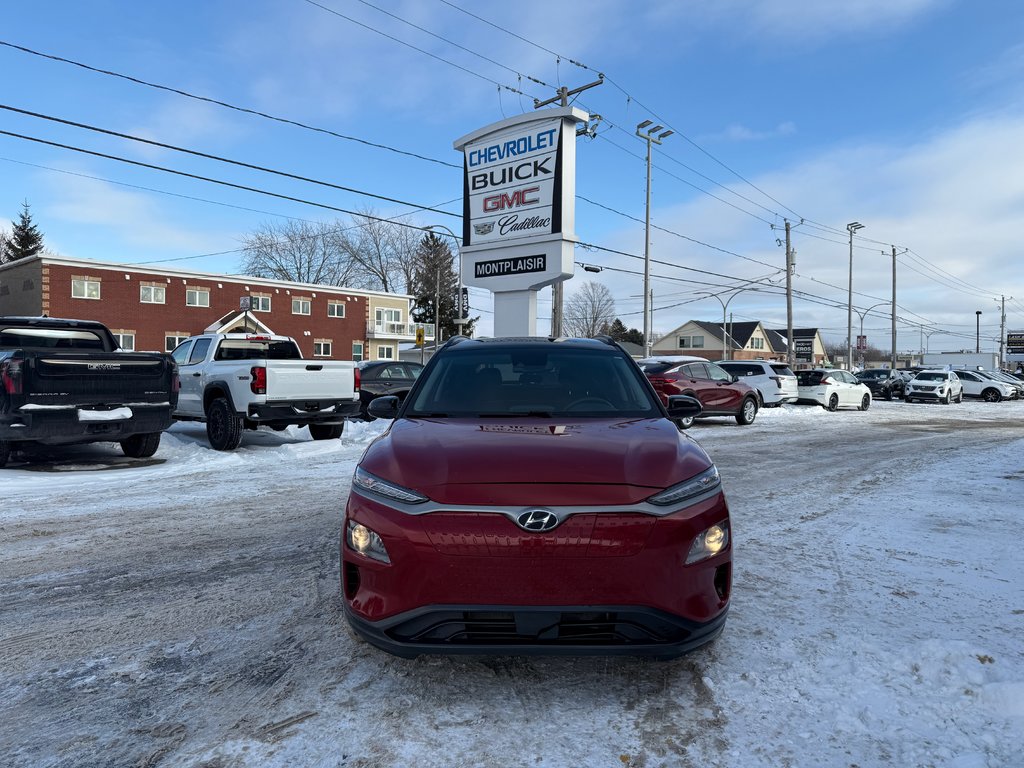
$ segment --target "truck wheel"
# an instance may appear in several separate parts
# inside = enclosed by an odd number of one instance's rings
[[[121,448],[125,455],[132,458],[147,458],[153,456],[157,450],[159,446],[161,438],[161,433],[155,433],[137,434],[120,441]]]
[[[234,413],[226,398],[217,398],[209,404],[206,415],[208,439],[212,448],[221,451],[227,451],[234,450],[240,444],[242,432],[242,419]]]
[[[0,440],[0,468],[4,467],[9,459],[11,452],[11,445],[10,441]]]
[[[331,425],[315,424],[309,424],[309,430],[313,440],[321,440],[336,439],[342,436],[344,428],[344,424]]]

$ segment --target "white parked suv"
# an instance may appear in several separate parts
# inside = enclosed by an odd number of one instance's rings
[[[964,396],[982,399],[988,402],[997,402],[1004,399],[1011,399],[1017,397],[1017,389],[1012,385],[989,377],[985,371],[955,371],[962,382]]]
[[[726,371],[736,376],[738,380],[756,389],[762,406],[776,406],[786,403],[795,403],[799,397],[797,377],[786,363],[756,360],[721,360],[716,363]]]
[[[817,404],[830,411],[835,411],[841,406],[855,406],[859,410],[867,410],[871,403],[870,389],[849,372],[841,369],[814,369],[797,371],[799,398],[797,402]]]
[[[964,386],[956,373],[944,370],[922,370],[906,385],[904,400],[909,403],[920,401],[934,401],[941,402],[947,405],[952,402],[961,402],[965,393]]]

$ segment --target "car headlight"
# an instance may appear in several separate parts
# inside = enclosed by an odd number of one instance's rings
[[[713,466],[707,470],[688,480],[668,488],[648,498],[647,502],[661,506],[668,506],[689,498],[701,495],[721,485],[721,480],[717,467]]]
[[[360,467],[357,467],[353,476],[353,485],[362,490],[391,499],[411,504],[423,503],[428,500],[426,496],[417,492],[384,480],[364,470]]]
[[[697,536],[692,545],[685,561],[687,565],[702,561],[718,554],[725,550],[729,543],[729,524],[727,520],[710,527],[703,531]]]
[[[360,523],[350,520],[349,519],[346,532],[346,540],[349,547],[360,554],[385,563],[391,563],[383,542],[378,534]]]

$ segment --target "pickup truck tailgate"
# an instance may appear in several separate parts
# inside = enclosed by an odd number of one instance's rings
[[[267,366],[267,402],[279,400],[309,400],[351,397],[354,389],[354,363],[345,361],[277,360],[270,360]]]
[[[150,403],[167,402],[170,398],[170,379],[172,368],[167,358],[160,354],[135,353],[102,355],[97,353],[79,355],[70,354],[43,354],[31,359],[26,367],[26,393],[31,393],[31,402],[40,405],[65,405],[81,403],[123,403],[127,402]]]

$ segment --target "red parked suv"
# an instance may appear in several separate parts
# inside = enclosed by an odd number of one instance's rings
[[[729,512],[717,469],[704,450],[672,421],[699,413],[700,404],[690,397],[671,397],[665,407],[632,359],[611,340],[526,338],[473,340],[456,337],[435,355],[403,402],[394,397],[379,397],[369,405],[371,416],[395,420],[366,450],[355,472],[343,522],[341,552],[343,604],[348,621],[359,635],[388,652],[409,657],[422,653],[617,653],[674,657],[711,640],[723,629],[729,604],[732,550]]]
[[[664,402],[670,395],[689,395],[698,399],[704,407],[699,417],[718,416],[733,416],[740,425],[753,424],[758,411],[758,394],[754,389],[718,365],[696,356],[666,356],[647,358],[638,363]],[[692,426],[693,418],[680,422],[684,428]]]

